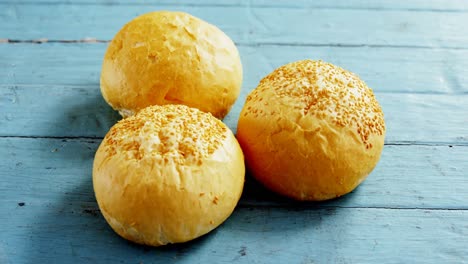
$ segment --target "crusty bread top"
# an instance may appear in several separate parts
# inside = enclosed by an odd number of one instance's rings
[[[154,159],[167,162],[170,159],[178,163],[183,163],[187,162],[193,164],[201,163],[203,159],[214,153],[219,147],[226,137],[226,127],[218,120],[214,118],[208,113],[204,113],[196,109],[181,105],[168,105],[164,106],[154,106],[148,107],[142,110],[135,115],[122,120],[111,129],[105,139],[105,145],[112,156],[118,152],[125,151],[128,158],[140,159],[145,156],[150,156]]]
[[[268,105],[268,100],[264,100],[264,93],[273,92],[276,100],[285,105],[293,105],[292,109],[297,118],[309,115],[331,122],[337,126],[355,127],[357,133],[367,149],[374,147],[368,140],[371,135],[383,135],[385,131],[384,115],[371,89],[354,74],[339,67],[322,61],[303,60],[283,65],[261,80],[259,85],[247,98],[248,107],[247,111],[243,111],[244,116],[252,115],[256,117],[269,114],[273,115],[280,114],[275,112],[265,113],[263,105]]]
[[[215,26],[184,12],[158,11],[141,15],[128,22],[113,38],[106,51],[103,62],[100,83],[102,93],[106,101],[124,117],[132,115],[145,107],[152,105],[175,104],[183,104],[211,113],[218,118],[222,118],[227,114],[239,95],[242,82],[242,67],[238,51],[234,43],[225,33]]]

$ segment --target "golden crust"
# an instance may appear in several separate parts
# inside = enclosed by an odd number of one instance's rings
[[[223,118],[229,111],[239,94],[242,81],[242,67],[237,49],[231,39],[216,27],[191,15],[180,12],[160,11],[142,15],[129,22],[118,32],[109,45],[104,58],[101,75],[101,90],[105,100],[125,117],[133,114],[145,107],[150,105],[183,104],[211,113],[216,117]]]
[[[255,90],[249,94],[239,119],[237,137],[243,149],[248,167],[258,180],[273,190],[299,200],[324,200],[334,198],[348,193],[364,180],[377,164],[383,147],[385,132],[385,126],[383,113],[370,88],[355,75],[334,65],[320,61],[303,60],[285,65],[277,69],[263,79]]]
[[[100,209],[107,221],[118,234],[125,238],[138,243],[156,246],[187,241],[207,233],[222,223],[232,212],[242,193],[245,171],[243,154],[233,134],[223,123],[207,113],[181,105],[150,106],[131,117],[122,120],[111,129],[101,144],[96,154],[93,169],[93,182],[95,193]]]

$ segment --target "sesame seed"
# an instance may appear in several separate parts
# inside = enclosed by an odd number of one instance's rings
[[[189,159],[196,164],[201,165],[203,159],[214,153],[226,138],[227,129],[221,122],[208,113],[204,113],[196,109],[181,105],[166,105],[164,106],[153,106],[145,108],[135,115],[122,120],[112,127],[104,140],[106,144],[108,155],[114,155],[119,152],[125,152],[128,157],[139,160],[146,156],[151,156],[157,158],[166,163],[173,160],[179,163],[184,163]]]
[[[340,127],[349,127],[355,130],[367,148],[373,148],[369,141],[370,135],[383,135],[385,129],[384,116],[380,106],[375,97],[372,90],[356,75],[332,64],[321,61],[304,60],[284,65],[278,68],[261,80],[257,88],[252,91],[248,97],[253,99],[245,103],[246,110],[242,116],[252,113],[254,118],[261,118],[266,115],[274,115],[278,105],[292,105],[292,110],[300,112],[303,116],[311,115],[328,121]],[[273,94],[268,104],[259,104],[255,102],[261,101],[266,93]],[[291,101],[299,103],[293,105],[289,104]],[[261,106],[262,110],[258,111]]]

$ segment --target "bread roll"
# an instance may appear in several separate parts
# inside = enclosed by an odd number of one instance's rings
[[[96,197],[101,212],[114,231],[124,238],[138,243],[156,246],[172,243],[184,242],[206,234],[222,223],[233,211],[242,193],[245,171],[243,155],[236,139],[228,127],[210,114],[182,105],[164,105],[145,108],[135,115],[124,119],[111,128],[99,147],[95,156],[93,171],[93,184]]]
[[[351,191],[362,182],[378,163],[384,143],[385,127],[383,112],[371,89],[354,74],[334,65],[320,61],[303,60],[285,65],[277,69],[263,79],[258,86],[249,94],[240,115],[237,132],[237,137],[244,152],[248,168],[259,181],[274,191],[298,200],[308,200],[317,201],[331,199],[345,194]]]
[[[222,118],[227,114],[239,95],[242,81],[242,67],[237,48],[229,37],[216,27],[191,15],[181,12],[160,11],[142,15],[134,19],[124,26],[115,36],[109,45],[104,57],[101,75],[101,91],[106,101],[124,117],[129,116],[146,106],[170,104],[182,104],[197,108],[205,112],[209,112],[218,118]]]

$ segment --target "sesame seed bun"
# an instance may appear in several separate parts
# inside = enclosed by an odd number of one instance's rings
[[[384,115],[371,89],[354,74],[339,67],[320,61],[304,60],[284,65],[277,69],[263,79],[258,86],[248,96],[241,112],[238,124],[237,137],[244,152],[248,168],[256,179],[275,192],[299,200],[325,200],[341,196],[353,190],[365,179],[378,163],[384,144],[385,130]]]
[[[222,118],[227,114],[239,95],[242,81],[242,67],[237,48],[229,37],[218,28],[198,18],[182,12],[158,11],[142,15],[134,19],[124,26],[115,36],[109,45],[104,57],[100,81],[102,94],[105,100],[124,117],[132,115],[144,107],[152,105],[177,104],[182,104],[212,113],[216,118]]]
[[[236,139],[228,127],[208,113],[204,113],[196,109],[181,105],[164,105],[145,108],[135,115],[122,120],[111,128],[96,152],[93,169],[93,184],[96,197],[100,210],[111,227],[121,236],[135,242],[155,246],[188,241],[203,235],[220,225],[233,211],[242,193],[245,171],[243,155]]]

